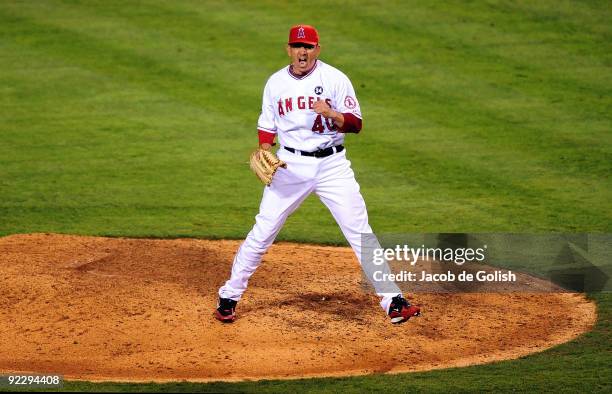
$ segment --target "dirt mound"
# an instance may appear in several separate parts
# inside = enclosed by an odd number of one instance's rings
[[[412,301],[422,306],[423,316],[400,326],[392,326],[378,305],[377,297],[364,292],[359,266],[350,249],[286,243],[274,244],[252,279],[248,290],[238,307],[239,320],[227,326],[211,318],[218,288],[227,278],[238,241],[124,239],[43,234],[0,237],[0,371],[61,373],[70,379],[127,381],[191,380],[195,381],[330,376],[423,370],[466,365],[519,357],[570,340],[591,328],[596,319],[595,306],[581,295],[564,293],[454,294],[420,294]]]

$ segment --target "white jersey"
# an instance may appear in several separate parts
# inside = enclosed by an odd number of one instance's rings
[[[361,113],[354,89],[348,77],[339,70],[317,59],[314,67],[309,73],[298,78],[292,74],[288,65],[272,75],[267,81],[263,94],[262,110],[258,122],[258,129],[267,132],[277,134],[279,143],[283,146],[309,152],[333,146],[342,144],[344,140],[344,133],[338,131],[331,119],[327,119],[313,110],[313,103],[318,100],[326,100],[333,110],[343,113],[350,113],[361,119]]]

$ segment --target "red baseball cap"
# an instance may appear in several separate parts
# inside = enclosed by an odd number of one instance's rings
[[[312,26],[308,25],[295,25],[290,29],[289,36],[288,44],[297,43],[304,43],[314,45],[318,45],[319,39],[318,33],[316,29]]]

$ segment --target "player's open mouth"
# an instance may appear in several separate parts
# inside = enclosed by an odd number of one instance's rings
[[[304,67],[307,65],[307,60],[304,56],[304,58],[299,58],[298,61],[299,66]]]

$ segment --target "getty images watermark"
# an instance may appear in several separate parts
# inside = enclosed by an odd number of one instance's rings
[[[373,286],[378,293],[390,293],[399,291],[418,292],[521,292],[612,291],[609,281],[611,267],[609,262],[612,240],[611,234],[454,234],[362,234],[361,261],[366,284]]]
[[[517,282],[517,275],[511,271],[495,270],[491,272],[484,269],[473,272],[462,270],[458,272],[454,269],[450,269],[445,272],[433,272],[430,264],[426,266],[422,263],[450,263],[460,266],[466,263],[471,263],[475,262],[482,263],[486,260],[487,245],[478,248],[462,247],[427,247],[423,244],[417,248],[404,244],[389,248],[378,247],[373,249],[372,256],[372,264],[379,267],[393,262],[403,262],[414,268],[419,262],[424,268],[417,272],[405,269],[395,272],[390,272],[385,269],[374,270],[371,277],[377,282],[389,281],[398,282],[470,282],[474,281],[481,282]]]
[[[487,244],[477,248],[426,247],[425,245],[415,248],[405,244],[397,245],[393,248],[374,248],[372,262],[376,267],[393,262],[404,262],[414,267],[420,262],[435,262],[452,263],[460,266],[466,263],[473,262],[483,263],[486,259]],[[495,270],[490,273],[483,269],[472,273],[466,270],[456,273],[452,269],[445,272],[430,272],[424,269],[417,273],[409,270],[402,270],[396,273],[389,273],[382,269],[373,271],[373,277],[374,281],[417,282],[440,282],[455,281],[468,282],[472,281],[487,282],[516,282],[518,276],[510,271]]]
[[[477,261],[482,262],[486,258],[485,253],[487,245],[477,249],[471,248],[427,248],[423,245],[415,249],[407,245],[396,245],[395,248],[375,248],[373,252],[373,263],[376,265],[381,265],[386,261],[393,260],[410,262],[413,266],[420,260],[432,260],[450,262],[460,265],[470,261]]]

